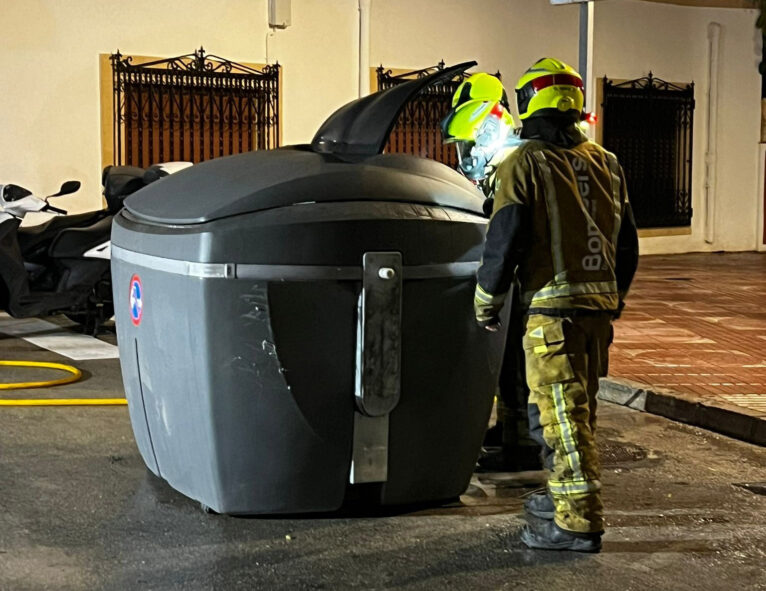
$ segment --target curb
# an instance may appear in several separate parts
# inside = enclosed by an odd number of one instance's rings
[[[650,388],[645,385],[620,378],[602,378],[600,382],[599,399],[703,428],[757,445],[766,446],[766,415],[749,409],[713,399],[698,397],[692,395]]]

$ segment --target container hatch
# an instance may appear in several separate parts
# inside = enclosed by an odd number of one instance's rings
[[[471,61],[452,66],[428,75],[361,98],[344,105],[332,114],[322,125],[313,140],[311,146],[314,151],[322,153],[331,153],[345,160],[356,161],[382,152],[399,114],[410,99],[425,88],[441,80],[450,79],[464,72],[478,63]]]

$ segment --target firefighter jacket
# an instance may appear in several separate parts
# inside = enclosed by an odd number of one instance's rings
[[[624,174],[615,156],[594,142],[584,141],[565,147],[534,139],[525,141],[499,165],[492,181],[493,209],[488,227],[475,295],[476,319],[482,324],[494,324],[515,277],[520,284],[522,304],[531,313],[562,315],[573,310],[588,310],[618,313],[636,270],[638,259],[638,243],[636,227],[628,199]]]

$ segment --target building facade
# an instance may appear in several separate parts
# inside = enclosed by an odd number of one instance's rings
[[[0,126],[2,130],[0,183],[15,182],[39,192],[53,192],[62,180],[73,178],[84,182],[81,191],[61,203],[76,212],[100,207],[100,172],[104,163],[104,144],[112,141],[101,108],[104,85],[101,57],[119,50],[125,55],[168,57],[187,54],[202,46],[210,53],[247,64],[279,63],[282,68],[281,107],[282,144],[307,143],[323,120],[339,106],[358,96],[360,81],[359,0],[292,0],[292,25],[282,31],[268,28],[267,0],[231,0],[216,3],[187,0],[117,2],[88,0],[3,0],[4,43],[0,58]],[[763,174],[760,149],[761,81],[757,68],[761,53],[761,35],[755,28],[756,10],[687,7],[635,0],[601,0],[594,5],[593,70],[589,85],[593,93],[603,75],[615,80],[631,80],[651,73],[673,83],[696,83],[691,182],[693,216],[688,228],[643,233],[642,253],[660,253],[756,249],[763,244]],[[529,64],[542,56],[555,56],[574,65],[578,64],[579,6],[552,6],[548,0],[486,0],[479,4],[462,0],[371,0],[368,65],[417,70],[440,62],[478,61],[480,70],[500,73],[510,87]],[[708,97],[710,74],[708,30],[711,23],[720,24],[720,53],[717,109],[713,118],[717,130],[714,201],[709,198],[706,167],[711,114]]]

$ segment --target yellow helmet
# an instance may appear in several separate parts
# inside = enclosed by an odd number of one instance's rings
[[[458,87],[452,98],[452,108],[455,108],[469,101],[474,100],[501,102],[507,110],[508,102],[507,95],[503,86],[499,79],[495,76],[483,72],[474,74],[462,82]]]
[[[582,78],[574,68],[558,60],[551,58],[544,58],[539,60],[528,69],[521,77],[516,87],[517,102],[520,119],[524,120],[531,117],[550,115],[554,113],[570,113],[578,118],[583,109],[584,99]]]
[[[481,135],[495,130],[499,131],[505,128],[512,128],[514,124],[512,117],[509,112],[507,95],[499,79],[486,73],[478,73],[471,76],[460,84],[452,98],[452,108],[441,124],[443,136],[445,143],[464,141],[476,142]]]
[[[507,96],[501,82],[495,77],[485,73],[477,73],[465,80],[457,89],[453,97],[451,110],[441,124],[442,133],[445,143],[456,143],[460,168],[466,176],[474,180],[480,180],[486,176],[488,164],[507,139],[514,127],[514,121],[508,109]]]

